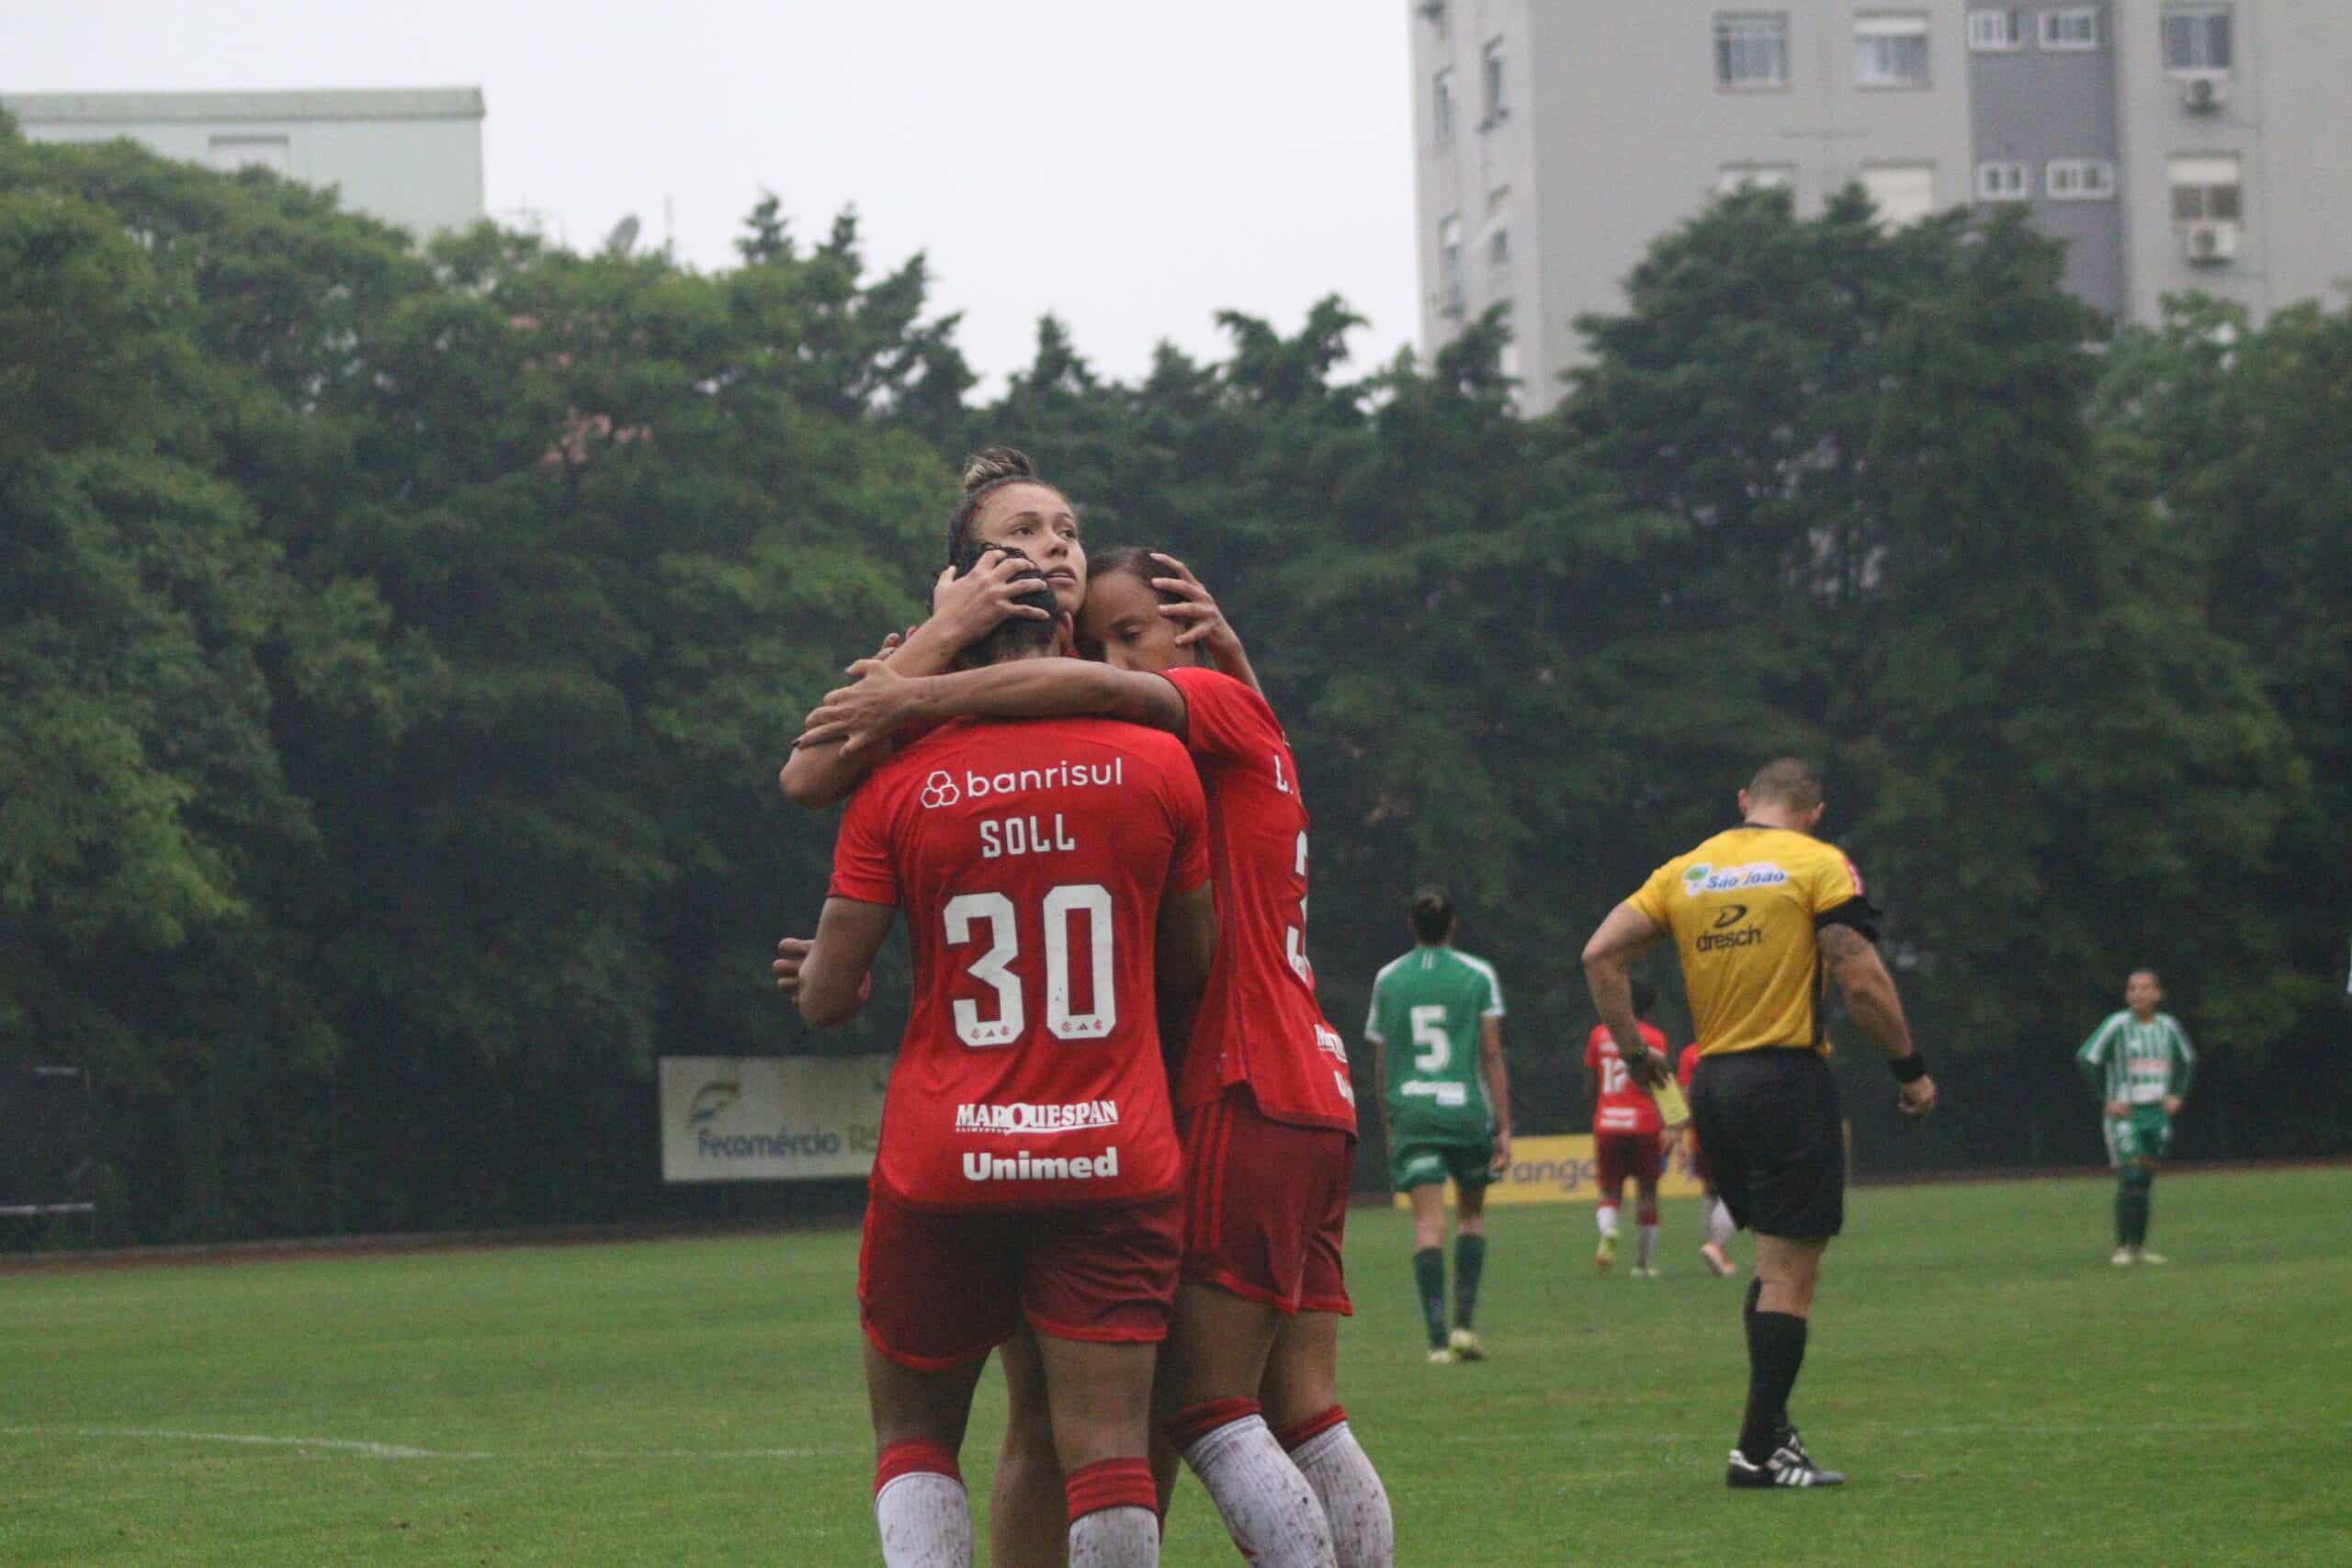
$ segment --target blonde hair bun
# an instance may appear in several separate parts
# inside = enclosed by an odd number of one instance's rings
[[[1035,465],[1025,454],[1008,446],[991,445],[968,457],[962,469],[962,489],[967,496],[991,484],[1009,479],[1035,479],[1036,473]]]

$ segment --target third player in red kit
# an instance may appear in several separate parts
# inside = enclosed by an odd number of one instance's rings
[[[1637,1187],[1638,1256],[1631,1272],[1637,1278],[1656,1277],[1653,1258],[1659,1221],[1657,1188],[1663,1163],[1663,1119],[1649,1090],[1631,1077],[1605,1025],[1596,1025],[1589,1038],[1585,1057],[1589,1087],[1595,1106],[1593,1126],[1598,1197],[1596,1216],[1600,1235],[1595,1265],[1605,1271],[1613,1264],[1623,1185],[1630,1177]],[[1634,982],[1634,1004],[1644,1042],[1662,1055],[1668,1051],[1667,1037],[1645,1018],[1656,996],[1645,982]]]

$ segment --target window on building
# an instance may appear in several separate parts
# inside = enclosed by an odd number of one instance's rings
[[[1439,307],[1442,313],[1459,316],[1464,310],[1462,267],[1462,225],[1458,216],[1449,216],[1441,220],[1439,231]]]
[[[1971,9],[1967,14],[1967,34],[1970,50],[1977,51],[2016,51],[2023,47],[2024,35],[2020,14],[2017,9]]]
[[[1719,87],[1755,90],[1785,88],[1789,83],[1789,26],[1786,13],[1719,13],[1713,19],[1715,66]]]
[[[1928,17],[1924,14],[1865,15],[1855,21],[1856,84],[1867,87],[1925,87],[1929,85]]]
[[[1508,105],[1505,96],[1504,41],[1498,38],[1487,41],[1482,53],[1483,117],[1482,127],[1491,126],[1508,116]]]
[[[2045,168],[2044,192],[2051,200],[2112,200],[2116,192],[2115,169],[2112,161],[2093,159],[2052,160]]]
[[[1975,182],[1976,197],[1982,202],[2021,201],[2029,198],[2030,194],[2028,164],[2016,162],[1987,161],[1977,164]]]
[[[2094,51],[2101,46],[2100,12],[2097,6],[2076,6],[2043,11],[2040,17],[2040,45],[2045,51]]]
[[[1793,164],[1725,164],[1719,172],[1715,186],[1717,195],[1728,195],[1748,189],[1792,189],[1795,172]]]
[[[1453,69],[1448,68],[1438,71],[1433,80],[1432,110],[1432,128],[1435,143],[1442,146],[1452,141],[1455,124],[1455,104]]]
[[[1419,15],[1429,23],[1436,36],[1442,39],[1448,36],[1448,15],[1446,0],[1422,0],[1418,8]]]
[[[2242,216],[2242,181],[2240,159],[2234,154],[2186,156],[2171,159],[2168,167],[2173,219],[2178,224],[2234,221]]]
[[[2228,74],[2233,67],[2233,7],[2227,4],[2170,6],[2161,17],[2163,66],[2168,74],[2183,76]]]
[[[1904,226],[1931,215],[1935,209],[1933,165],[1928,164],[1876,165],[1863,170],[1860,182],[1885,226],[1892,228]]]
[[[262,167],[283,176],[290,175],[290,151],[288,139],[282,136],[213,136],[209,142],[209,161],[215,169],[231,172],[248,167]]]
[[[1488,236],[1486,249],[1489,267],[1498,269],[1508,268],[1512,259],[1509,229],[1505,226],[1497,225]]]

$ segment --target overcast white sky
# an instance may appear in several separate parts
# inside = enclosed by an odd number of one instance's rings
[[[1358,368],[1380,362],[1416,335],[1408,8],[1383,0],[0,0],[0,90],[20,92],[480,85],[486,93],[485,160],[491,209],[543,209],[583,249],[632,212],[658,243],[669,197],[681,254],[706,269],[732,262],[729,242],[763,186],[778,192],[802,236],[820,236],[835,210],[854,203],[877,267],[928,251],[937,309],[965,313],[958,341],[990,381],[1027,363],[1039,314],[1059,313],[1098,370],[1133,379],[1163,338],[1205,358],[1224,350],[1213,313],[1233,307],[1293,329],[1314,299],[1337,291],[1373,322],[1355,341]]]

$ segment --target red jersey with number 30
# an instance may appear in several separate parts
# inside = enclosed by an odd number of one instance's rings
[[[850,800],[836,842],[831,896],[905,909],[915,976],[912,1007],[888,1089],[874,1179],[908,1205],[943,1209],[1078,1206],[1174,1193],[1182,1175],[1155,1012],[1154,950],[1162,895],[1196,890],[1209,875],[1204,795],[1192,765],[1172,736],[1108,720],[964,721],[944,725],[880,766]]]
[[[1596,1025],[1589,1034],[1584,1064],[1600,1074],[1600,1094],[1596,1104],[1593,1125],[1595,1134],[1656,1134],[1663,1129],[1662,1116],[1650,1091],[1632,1079],[1605,1025]],[[1645,1021],[1638,1025],[1644,1042],[1663,1055],[1670,1050],[1664,1032]]]
[[[1356,1133],[1356,1113],[1344,1043],[1321,1013],[1305,946],[1308,816],[1302,801],[1294,755],[1270,705],[1247,684],[1213,670],[1186,667],[1165,672],[1187,702],[1187,742],[1209,803],[1210,849],[1219,933],[1218,948],[1179,1079],[1179,1109],[1189,1111],[1215,1100],[1232,1085],[1247,1084],[1260,1111],[1272,1120]]]

